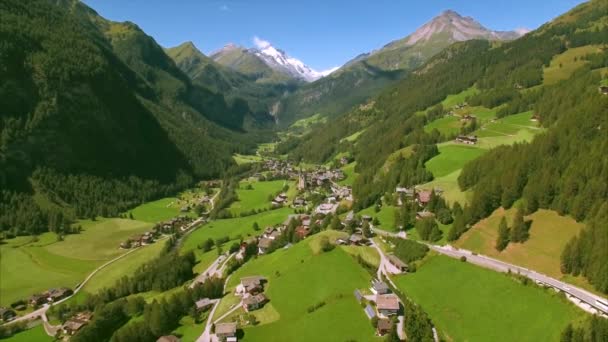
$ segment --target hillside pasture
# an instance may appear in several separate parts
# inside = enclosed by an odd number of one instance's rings
[[[363,216],[364,215],[368,215],[379,220],[380,224],[378,227],[383,230],[394,232],[398,230],[395,223],[395,212],[400,209],[393,206],[385,205],[381,207],[379,212],[375,212],[375,206],[369,207],[357,213],[357,215]]]
[[[507,262],[526,267],[559,279],[563,277],[560,268],[560,259],[561,253],[567,242],[576,235],[584,228],[584,224],[576,222],[572,217],[561,216],[554,211],[542,209],[526,217],[526,220],[531,220],[530,237],[525,243],[510,243],[504,251],[500,252],[495,249],[495,243],[498,233],[498,226],[502,217],[506,217],[508,225],[511,226],[516,209],[512,208],[508,210],[499,208],[489,217],[476,224],[459,239],[453,245]]]
[[[174,197],[169,197],[145,203],[127,212],[133,215],[133,219],[151,223],[155,223],[170,219],[180,214],[180,206],[178,203],[178,199]]]
[[[439,145],[438,147],[440,154],[434,157],[425,163],[425,168],[431,172],[432,172],[435,177],[442,177],[460,169],[468,162],[477,158],[487,151],[474,146],[450,142]]]
[[[353,162],[347,165],[346,165],[341,168],[345,174],[346,178],[338,182],[340,185],[347,186],[352,186],[355,180],[358,176],[358,173],[355,172],[356,162]]]
[[[293,188],[293,184],[283,180],[276,180],[274,181],[249,182],[245,181],[240,182],[239,187],[236,191],[239,200],[232,204],[229,209],[232,214],[237,215],[242,212],[247,211],[263,209],[267,209],[271,207],[271,201],[269,200],[269,196],[273,196],[281,191],[286,184]],[[251,189],[247,189],[250,185]]]
[[[421,185],[421,188],[426,189],[441,188],[443,191],[442,197],[445,198],[448,203],[452,204],[457,201],[462,205],[468,202],[472,197],[472,192],[471,190],[464,192],[460,190],[457,180],[462,170],[459,169],[448,174],[444,176],[436,178],[432,181],[428,183]]]
[[[282,249],[250,261],[234,273],[227,283],[228,294],[221,302],[235,302],[232,293],[240,278],[245,276],[262,275],[268,279],[265,291],[272,309],[276,310],[269,319],[262,317],[264,324],[252,327],[245,327],[243,341],[342,341],[346,340],[375,341],[373,328],[353,294],[354,289],[368,287],[372,277],[360,267],[353,258],[338,247],[330,252],[314,254],[309,244],[324,234],[325,232],[300,242],[288,249]],[[308,312],[308,308],[322,302],[326,304],[312,312]],[[220,309],[229,307],[221,304],[215,317],[222,315]],[[264,314],[265,310],[260,310],[259,314]],[[254,316],[259,313],[253,311]]]
[[[394,279],[398,287],[416,303],[422,306],[432,319],[440,334],[448,341],[558,341],[562,331],[570,321],[583,318],[583,314],[564,298],[552,291],[538,288],[532,285],[525,286],[507,275],[482,268],[444,256],[437,255],[429,257],[416,273],[399,276]]]
[[[233,155],[233,158],[238,165],[250,163],[254,163],[261,162],[262,158],[256,155],[248,155],[237,154]]]
[[[139,221],[120,219],[100,219],[96,221],[81,221],[84,230],[79,234],[66,235],[63,241],[58,241],[54,233],[46,233],[41,235],[37,241],[31,241],[31,237],[25,237],[9,240],[0,247],[1,260],[0,265],[0,305],[7,305],[19,299],[24,299],[35,293],[62,286],[73,288],[98,266],[126,252],[119,248],[119,244],[131,235],[140,233],[150,229],[151,224]]]
[[[571,48],[561,54],[554,56],[549,66],[543,69],[543,84],[548,85],[554,84],[562,80],[568,79],[575,71],[589,63],[582,58],[589,54],[601,52],[601,45],[590,45],[586,46]]]

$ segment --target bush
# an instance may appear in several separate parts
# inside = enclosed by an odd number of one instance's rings
[[[328,252],[334,249],[335,247],[334,245],[329,242],[329,238],[325,236],[322,236],[320,242],[321,250],[324,252]]]
[[[461,262],[466,262],[467,260],[466,256],[461,256],[460,259]]]

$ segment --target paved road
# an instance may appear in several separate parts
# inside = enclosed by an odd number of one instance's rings
[[[406,239],[407,238],[407,234],[405,231],[401,231],[397,233],[391,232],[386,231],[373,226],[374,225],[370,225],[371,230],[377,235],[383,236],[386,237],[390,237]]]
[[[209,342],[211,339],[211,334],[212,318],[216,310],[219,305],[220,300],[218,299],[215,299],[211,300],[213,303],[213,307],[209,314],[205,328],[205,329],[202,334],[196,341],[197,342]]]
[[[474,255],[471,251],[455,248],[449,245],[445,246],[429,245],[429,247],[442,254],[455,258],[466,257],[468,262],[500,272],[508,272],[509,270],[514,273],[518,273],[529,278],[534,281],[555,288],[576,298],[592,307],[600,313],[608,314],[608,308],[602,307],[596,300],[601,300],[608,302],[606,299],[574,286],[529,269],[511,264],[482,255]]]

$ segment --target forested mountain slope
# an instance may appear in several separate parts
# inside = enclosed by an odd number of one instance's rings
[[[0,47],[0,98],[3,105],[0,111],[1,140],[0,145],[0,187],[2,191],[0,228],[32,232],[45,230],[47,215],[31,198],[34,188],[58,207],[66,207],[65,215],[90,216],[97,214],[115,214],[129,206],[187,185],[193,177],[215,177],[232,164],[231,154],[236,151],[244,152],[255,146],[249,137],[222,127],[212,121],[228,127],[237,128],[248,110],[245,106],[229,107],[221,96],[192,84],[157,44],[134,25],[107,22],[80,2],[39,0],[30,2],[8,0],[1,3],[0,35],[3,43]]]
[[[301,82],[290,79],[277,80],[276,82],[259,80],[257,76],[243,74],[216,62],[202,53],[190,41],[172,48],[166,49],[167,53],[181,70],[195,83],[203,86],[217,93],[224,95],[229,102],[245,100],[251,109],[251,115],[258,125],[274,123],[274,118],[269,115],[270,107],[286,92],[295,90]]]
[[[356,170],[360,175],[354,184],[355,206],[359,210],[378,202],[385,193],[391,193],[397,185],[412,186],[433,180],[433,176],[423,164],[438,153],[434,145],[453,138],[436,130],[426,131],[423,126],[447,114],[448,109],[438,104],[450,94],[458,94],[474,86],[478,93],[468,98],[468,102],[496,109],[498,118],[531,110],[546,131],[538,135],[532,142],[500,147],[465,165],[458,181],[462,190],[473,189],[473,198],[460,218],[456,218],[449,238],[455,239],[473,223],[487,216],[500,206],[508,208],[521,199],[527,212],[533,212],[540,208],[552,209],[580,220],[599,220],[608,200],[608,163],[604,155],[608,147],[608,97],[597,91],[608,64],[608,24],[608,1],[598,0],[584,3],[558,19],[515,41],[496,46],[482,40],[457,43],[436,56],[405,79],[385,91],[368,104],[323,126],[324,136],[318,139],[311,135],[284,143],[278,150],[292,150],[293,157],[317,161],[315,155],[326,159],[338,152],[351,153],[357,162]],[[564,256],[564,272],[582,273],[601,291],[608,292],[608,268],[596,262],[608,258],[606,243],[608,224],[594,224],[575,241]],[[584,46],[598,46],[582,57],[581,67],[561,81],[548,83],[544,79],[544,72],[554,58],[568,50]],[[386,169],[382,167],[391,153],[410,146],[411,155],[399,158]],[[363,130],[355,144],[342,140],[349,135]]]

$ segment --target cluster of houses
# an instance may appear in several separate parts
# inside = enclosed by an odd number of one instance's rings
[[[431,212],[426,210],[425,208],[430,201],[434,191],[435,195],[441,195],[443,192],[443,190],[439,188],[435,188],[431,190],[419,190],[415,188],[397,187],[395,191],[399,197],[398,200],[398,205],[403,205],[403,201],[415,201],[418,205],[423,210],[416,213],[416,219],[421,220],[426,218],[430,218],[436,216]]]
[[[279,193],[271,202],[272,206],[275,207],[280,207],[287,203],[288,197],[285,193]]]
[[[182,232],[188,230],[193,219],[186,215],[181,215],[166,221],[162,222],[157,225],[156,230],[160,231],[160,232],[168,234],[173,233],[176,229],[180,229]]]
[[[477,144],[478,140],[477,136],[473,135],[458,135],[455,140],[457,142],[466,144],[473,145]]]
[[[304,172],[300,171],[297,176],[298,181],[297,188],[299,190],[306,190],[311,188],[320,187],[327,185],[331,185],[331,183],[345,179],[346,177],[344,173],[341,169],[337,169],[331,170],[321,167],[314,170]]]
[[[54,303],[60,300],[72,295],[73,291],[71,289],[63,287],[64,288],[50,289],[44,293],[36,294],[32,295],[29,299],[29,304],[33,307],[37,307],[44,304],[50,303]]]
[[[135,248],[146,245],[154,243],[154,238],[156,234],[151,231],[142,234],[138,234],[131,236],[125,241],[120,244],[120,248],[124,249]]]
[[[259,276],[251,276],[247,277],[240,278],[240,284],[236,288],[235,292],[237,296],[242,296],[242,306],[245,311],[249,312],[257,310],[263,307],[268,301],[268,299],[264,293],[264,283],[266,282],[266,278]]]
[[[77,314],[71,318],[62,325],[62,330],[64,334],[69,336],[73,335],[77,332],[83,327],[88,324],[88,322],[92,319],[93,313],[88,311],[86,311]]]
[[[373,294],[369,296],[364,296],[357,290],[355,290],[354,294],[357,300],[361,302],[365,299],[375,303],[375,307],[368,303],[364,309],[366,316],[370,319],[377,317],[378,319],[376,330],[377,335],[382,336],[390,332],[392,325],[390,317],[399,315],[401,310],[400,300],[398,296],[392,293],[389,287],[385,282],[378,280],[372,280],[370,290]]]

